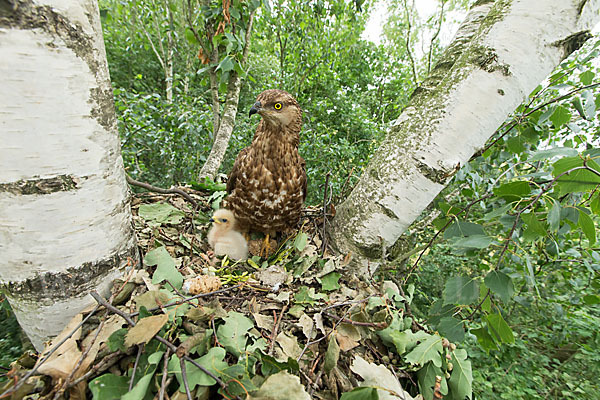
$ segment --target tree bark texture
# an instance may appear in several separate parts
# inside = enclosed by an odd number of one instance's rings
[[[364,274],[374,271],[385,259],[389,248],[437,195],[461,166],[465,165],[473,154],[480,149],[506,118],[557,65],[589,37],[589,31],[599,19],[600,0],[499,0],[477,2],[468,14],[453,41],[429,76],[413,94],[408,106],[390,129],[352,193],[338,208],[329,230],[332,245],[340,252],[353,254],[355,266]]]
[[[132,225],[128,191],[121,156],[112,94],[97,4],[94,0],[68,1],[24,0],[5,3],[0,9],[0,91],[0,266],[0,287],[6,294],[20,324],[39,351],[46,339],[60,332],[70,318],[95,301],[86,293],[95,289],[107,295],[113,279],[121,275],[130,259],[137,263],[137,248]]]

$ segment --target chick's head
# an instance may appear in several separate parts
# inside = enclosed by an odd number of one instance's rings
[[[228,231],[235,228],[235,218],[233,214],[230,210],[224,209],[220,209],[215,212],[210,220],[215,228],[223,231]]]

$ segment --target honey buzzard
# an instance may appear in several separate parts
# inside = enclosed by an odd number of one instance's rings
[[[228,178],[226,207],[232,210],[238,221],[240,229],[245,231],[250,230],[263,232],[266,236],[262,249],[268,253],[269,236],[282,231],[297,224],[301,215],[301,209],[307,193],[307,182],[304,159],[298,154],[299,136],[302,124],[302,112],[298,103],[290,94],[282,90],[271,89],[259,94],[249,113],[250,117],[257,112],[262,118],[259,123],[250,146],[244,149],[238,154]]]

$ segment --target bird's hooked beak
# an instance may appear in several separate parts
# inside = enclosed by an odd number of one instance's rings
[[[221,224],[221,221],[217,220],[219,219],[210,218],[210,220],[209,221],[216,224]]]
[[[251,108],[249,111],[249,117],[253,116],[252,115],[260,112],[262,106],[260,102],[258,100]]]

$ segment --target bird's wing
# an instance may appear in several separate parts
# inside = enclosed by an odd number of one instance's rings
[[[301,176],[300,176],[302,191],[303,189],[303,201],[305,201],[307,194],[307,186],[306,165],[306,161],[300,156],[299,155],[300,166]]]
[[[245,147],[247,148],[242,149],[238,155],[235,161],[231,171],[228,177],[226,190],[227,190],[228,195],[234,190],[238,176],[241,176],[241,165],[246,156],[249,151],[249,147]]]

